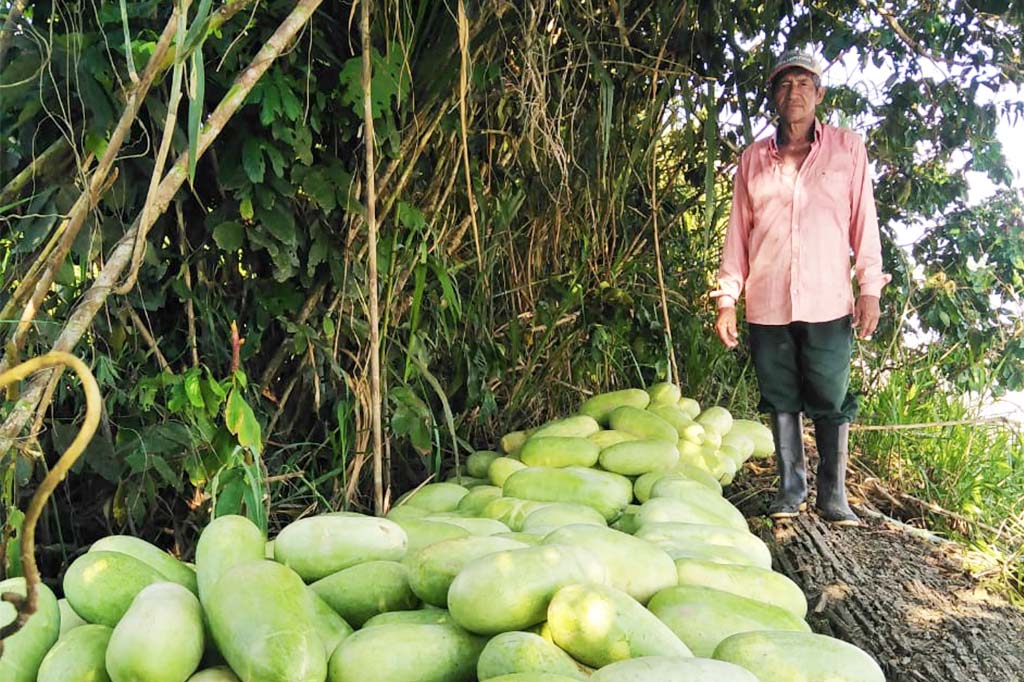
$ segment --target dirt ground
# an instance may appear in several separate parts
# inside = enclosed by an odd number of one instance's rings
[[[773,494],[775,470],[771,462],[749,463],[728,491],[730,499],[747,514],[751,526],[772,548],[776,568],[802,586],[809,603],[808,621],[815,631],[844,639],[869,652],[879,661],[889,682],[1024,682],[1024,612],[1000,595],[987,590],[964,569],[963,554],[956,544],[932,541],[882,519],[870,517],[863,528],[841,529],[826,525],[811,511],[793,520],[772,525],[764,515]],[[811,452],[812,471],[816,462]]]

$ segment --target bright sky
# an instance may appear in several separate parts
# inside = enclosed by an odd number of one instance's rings
[[[870,99],[876,101],[884,97],[884,84],[892,72],[887,63],[882,69],[869,64],[867,69],[862,69],[854,52],[850,52],[841,61],[828,65],[823,81],[826,86],[846,85],[851,86]],[[1024,120],[1012,121],[1004,118],[997,126],[997,135],[1007,155],[1007,161],[1015,176],[1014,187],[1024,190],[1024,156],[1012,153],[1012,150],[1024,149]],[[997,93],[983,89],[979,90],[979,101],[985,102],[994,101],[999,103],[1020,101],[1024,95],[1020,89],[1009,87]],[[993,193],[994,189],[987,177],[979,173],[971,172],[971,201],[981,201]],[[919,63],[925,76],[938,79],[950,78],[947,66],[934,64],[922,59]]]

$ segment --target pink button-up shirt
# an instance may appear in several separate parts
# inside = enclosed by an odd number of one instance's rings
[[[747,321],[758,324],[781,325],[795,321],[816,322],[830,321],[854,312],[850,256],[854,255],[854,267],[861,294],[878,296],[890,277],[883,273],[878,224],[865,147],[859,136],[849,130],[816,122],[811,150],[798,172],[785,173],[774,137],[755,142],[743,152],[736,172],[731,212],[718,277],[719,289],[711,294],[719,298],[719,307],[732,306],[745,290]]]

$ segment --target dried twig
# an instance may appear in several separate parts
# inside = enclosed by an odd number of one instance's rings
[[[1002,530],[977,520],[949,510],[945,509],[934,503],[926,501],[906,493],[898,492],[896,496],[905,502],[910,502],[918,506],[925,511],[957,521],[968,527],[975,527],[980,528],[998,537],[1004,537],[1006,533]]]
[[[365,190],[368,258],[367,279],[369,306],[369,341],[370,404],[373,466],[374,501],[375,511],[378,515],[384,515],[383,444],[381,417],[382,408],[381,397],[379,289],[378,283],[376,194],[374,158],[375,137],[370,94],[372,77],[370,22],[371,0],[362,0],[360,30],[362,41],[362,81],[364,108],[363,117],[364,133],[366,186]]]
[[[158,344],[148,328],[146,324],[130,305],[125,305],[124,308],[128,314],[135,328],[143,340],[153,353],[162,372],[173,374],[173,370],[170,366],[166,358],[161,351]]]
[[[198,368],[199,364],[194,303],[192,298],[193,292],[191,269],[188,262],[187,243],[187,235],[183,213],[182,203],[179,199],[175,205],[179,239],[179,248],[182,259],[185,286],[190,295],[185,304],[188,329],[188,343],[191,350],[192,360],[192,367]]]
[[[479,271],[483,272],[484,268],[479,229],[476,218],[476,202],[470,169],[467,132],[468,126],[467,104],[469,69],[469,28],[463,0],[458,1],[458,35],[460,54],[459,107],[462,147],[462,155],[470,217],[473,229],[474,243]]]
[[[955,426],[979,426],[996,423],[1000,423],[1012,429],[1017,427],[1016,423],[1003,416],[993,416],[970,419],[902,424],[874,425],[850,424],[850,431],[882,431],[917,430]]]
[[[651,156],[651,204],[657,278],[664,328],[667,344],[670,376],[667,381],[679,384],[680,378],[672,335],[672,328],[667,299],[661,248],[661,243],[658,218],[659,214],[657,167],[658,163],[657,144],[655,141]],[[668,42],[664,41],[657,57],[651,81],[651,95],[650,102],[652,111],[658,111],[657,102],[659,70]],[[668,32],[671,36],[676,23],[682,15],[685,5],[681,5],[672,26]],[[617,21],[621,24],[621,14],[616,9]]]
[[[285,481],[303,477],[305,475],[305,471],[301,470],[299,471],[291,472],[283,474],[266,477],[264,481],[267,484]]]

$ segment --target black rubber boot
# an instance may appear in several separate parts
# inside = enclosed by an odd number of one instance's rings
[[[802,427],[800,413],[772,413],[772,422],[777,468],[780,480],[778,493],[769,508],[770,517],[778,519],[795,517],[806,508],[807,487],[806,464],[802,440]]]
[[[849,423],[830,424],[815,422],[815,436],[820,458],[817,474],[817,485],[816,508],[822,519],[832,524],[842,526],[860,526],[860,520],[848,505],[845,484],[846,471],[848,460],[848,443]]]

